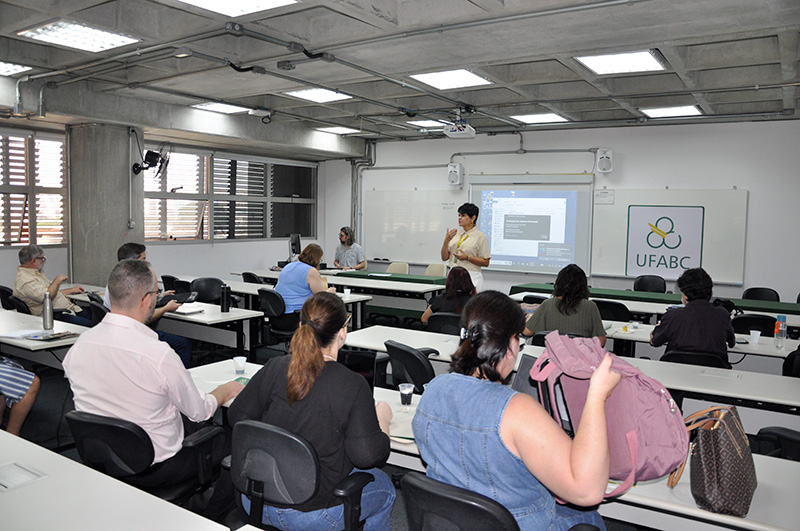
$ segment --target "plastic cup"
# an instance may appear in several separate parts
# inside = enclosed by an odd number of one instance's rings
[[[751,330],[750,333],[750,343],[753,344],[758,344],[760,339],[761,331],[757,330]]]
[[[411,405],[413,390],[414,392],[414,384],[410,383],[400,383],[399,386],[400,396],[401,400],[401,404],[406,406]]]
[[[233,358],[235,374],[239,375],[243,375],[245,372],[245,367],[247,359],[245,356],[237,356]]]
[[[351,290],[350,288],[345,288],[343,290],[345,300],[350,298]]]

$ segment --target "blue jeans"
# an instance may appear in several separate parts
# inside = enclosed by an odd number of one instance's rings
[[[192,349],[190,340],[183,337],[158,330],[156,330],[159,340],[168,344],[179,356],[185,367],[189,369],[191,358]]]
[[[286,531],[292,531],[301,529],[305,531],[336,531],[344,528],[344,508],[341,504],[336,506],[315,511],[303,512],[292,509],[264,506],[262,522]],[[362,492],[361,503],[361,518],[366,519],[364,531],[390,531],[390,517],[396,494],[395,489],[389,477],[379,469],[360,470],[354,468],[352,472],[364,471],[373,475],[376,480],[367,484]],[[242,496],[243,507],[248,514],[250,510],[250,500]]]

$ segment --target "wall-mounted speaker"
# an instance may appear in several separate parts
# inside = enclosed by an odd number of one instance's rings
[[[608,148],[597,148],[596,157],[596,162],[595,167],[597,172],[602,173],[608,173],[612,172],[613,168],[613,153],[612,149]]]
[[[456,186],[463,184],[464,170],[463,166],[459,163],[449,163],[448,166],[448,184]]]

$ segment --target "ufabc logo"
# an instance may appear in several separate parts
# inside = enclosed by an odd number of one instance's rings
[[[681,245],[682,240],[681,236],[674,231],[674,222],[668,216],[664,216],[656,220],[655,224],[649,222],[650,231],[647,235],[646,240],[648,245],[653,249],[657,249],[663,246],[671,250],[675,249]]]

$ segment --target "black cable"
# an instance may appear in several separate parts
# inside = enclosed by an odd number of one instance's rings
[[[238,72],[249,72],[253,71],[254,67],[240,67],[234,64],[229,62],[228,65],[229,66]]]
[[[740,363],[746,358],[747,354],[748,353],[744,353],[743,355],[742,353],[742,358],[739,360],[735,362],[728,362],[732,365],[735,365]]]

